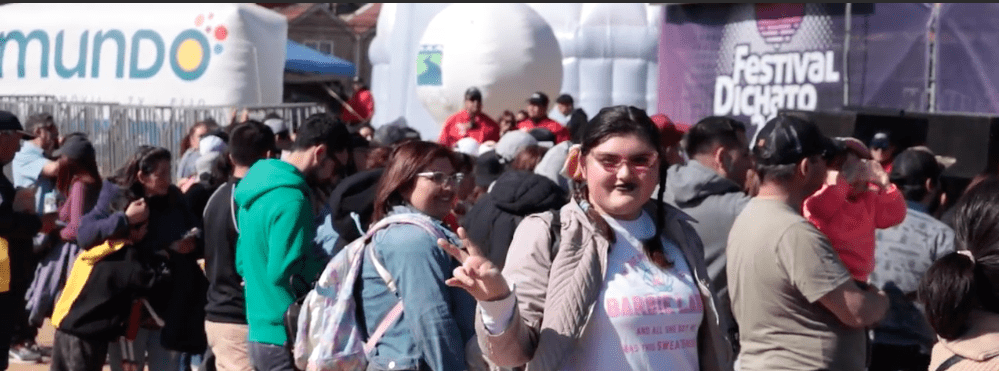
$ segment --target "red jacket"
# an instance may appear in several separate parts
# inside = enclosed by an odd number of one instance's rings
[[[470,137],[481,143],[488,141],[499,141],[499,127],[497,123],[489,117],[483,113],[476,115],[474,128],[468,129],[466,133],[462,134],[462,126],[468,125],[469,119],[467,111],[463,110],[449,117],[445,122],[439,137],[438,142],[443,145],[449,147],[453,147],[458,140],[466,137]]]
[[[348,100],[347,104],[357,112],[361,117],[359,117],[352,113],[348,109],[344,108],[341,113],[341,120],[348,124],[355,124],[367,121],[370,119],[374,109],[374,103],[372,95],[369,90],[364,89],[354,93],[352,97]]]
[[[563,126],[559,123],[546,117],[536,124],[530,119],[524,120],[517,124],[517,128],[523,130],[529,130],[537,127],[541,127],[550,130],[556,137],[556,144],[557,144],[570,139],[570,134],[567,128]]]
[[[900,224],[906,216],[907,205],[902,195],[894,184],[890,184],[886,189],[878,191],[870,191],[862,193],[852,200],[847,199],[850,186],[841,176],[835,185],[827,185],[804,201],[803,215],[827,236],[843,263],[850,272],[854,279],[866,282],[874,267],[875,245],[875,229],[884,229]]]

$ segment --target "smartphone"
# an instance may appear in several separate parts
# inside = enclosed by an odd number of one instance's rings
[[[200,228],[196,227],[194,227],[186,233],[183,237],[184,239],[193,237],[196,238],[200,238],[201,236],[201,232]]]

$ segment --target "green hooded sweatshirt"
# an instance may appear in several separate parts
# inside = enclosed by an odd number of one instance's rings
[[[310,283],[324,268],[321,260],[309,256],[316,230],[312,208],[309,199],[310,192],[303,174],[291,164],[278,160],[269,159],[256,162],[234,190],[234,197],[237,208],[237,222],[239,234],[236,246],[236,269],[245,281],[246,315],[249,327],[249,341],[280,346],[285,344],[287,337],[283,324],[283,315],[296,296],[290,283],[290,276],[298,275]]]

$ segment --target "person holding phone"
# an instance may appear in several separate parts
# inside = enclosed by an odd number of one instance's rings
[[[172,184],[170,171],[171,153],[162,147],[141,146],[130,160],[111,177],[105,181],[95,207],[82,218],[76,239],[82,249],[89,249],[109,239],[127,233],[129,226],[142,220],[141,214],[148,214],[148,233],[134,245],[147,261],[167,264],[172,274],[172,281],[160,287],[147,297],[153,309],[164,321],[163,327],[146,322],[131,345],[135,351],[136,359],[129,360],[141,365],[148,364],[150,370],[178,370],[181,352],[203,353],[207,344],[204,328],[204,309],[208,283],[196,261],[201,254],[197,234],[191,232],[196,220],[190,211],[178,187]],[[122,371],[121,345],[113,342],[109,348],[111,370]]]

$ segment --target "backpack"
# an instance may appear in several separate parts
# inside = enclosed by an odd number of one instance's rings
[[[410,224],[418,226],[437,238],[448,238],[428,216],[409,213],[389,216],[375,224],[362,236],[349,244],[333,257],[324,270],[314,288],[307,294],[299,312],[296,335],[294,339],[293,356],[296,366],[300,369],[310,371],[356,370],[366,369],[368,355],[381,337],[403,312],[403,304],[401,300],[389,311],[367,340],[363,339],[362,331],[357,318],[357,303],[354,299],[356,283],[366,254],[392,293],[398,294],[394,280],[378,258],[370,241],[376,232],[394,224]]]

